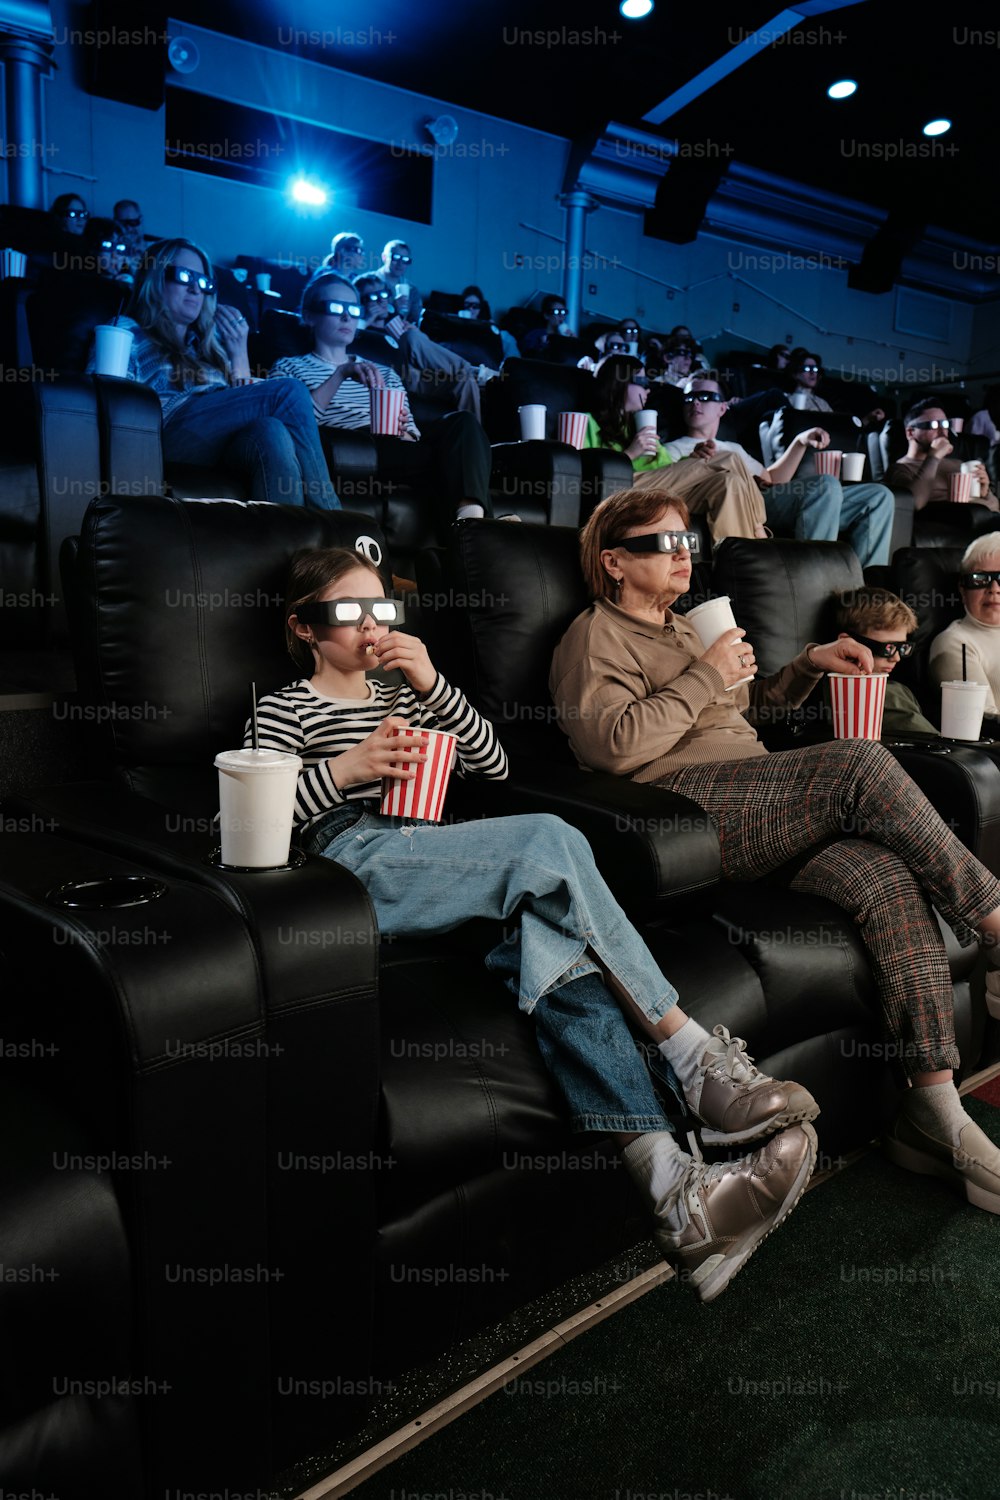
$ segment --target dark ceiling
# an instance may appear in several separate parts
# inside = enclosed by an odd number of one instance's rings
[[[915,225],[932,224],[991,243],[1000,238],[996,196],[995,116],[1000,87],[1000,9],[981,3],[936,6],[926,11],[881,0],[863,0],[805,21],[666,121],[658,133],[678,140],[688,152],[744,163],[869,203]],[[525,0],[475,0],[467,6],[406,0],[301,0],[291,11],[276,0],[183,0],[170,6],[176,17],[580,142],[593,138],[610,119],[643,127],[644,114],[781,12],[781,3],[678,5],[658,0],[653,15],[639,22],[622,21],[616,0],[578,0],[573,6],[528,4]],[[860,84],[855,97],[837,104],[825,97],[828,84],[847,75]],[[925,121],[943,114],[954,121],[951,132],[932,143],[920,133]]]

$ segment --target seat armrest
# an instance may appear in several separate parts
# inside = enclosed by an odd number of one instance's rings
[[[893,754],[963,844],[994,874],[1000,875],[1000,771],[996,762],[1000,757],[1000,746],[994,751],[949,741],[910,746],[901,736],[899,743],[887,742]]]

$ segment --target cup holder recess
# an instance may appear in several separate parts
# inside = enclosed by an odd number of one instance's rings
[[[98,878],[68,882],[48,892],[45,899],[50,904],[70,909],[121,909],[148,903],[167,894],[167,885],[148,876],[131,875]]]

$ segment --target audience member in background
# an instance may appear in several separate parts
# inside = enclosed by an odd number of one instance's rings
[[[97,217],[88,220],[81,238],[84,265],[84,269],[107,280],[117,280],[127,284],[134,279],[124,265],[127,249],[124,232],[116,222],[110,219]]]
[[[57,228],[66,233],[77,235],[82,235],[89,217],[89,212],[83,199],[75,192],[59,195],[53,202],[49,211],[52,219]]]
[[[416,395],[432,386],[445,386],[452,396],[457,409],[471,412],[478,420],[480,413],[479,374],[466,360],[435,342],[396,313],[394,304],[381,278],[372,274],[357,277],[353,283],[362,313],[361,327],[379,332],[401,353],[404,364],[400,377],[409,394]],[[481,366],[484,381],[496,372],[487,371]]]
[[[331,250],[323,264],[348,280],[352,280],[362,272],[364,264],[364,245],[361,236],[353,232],[343,231],[334,235],[331,241]]]
[[[961,470],[960,462],[949,457],[953,450],[950,438],[950,422],[934,396],[918,400],[904,416],[903,421],[908,447],[905,455],[890,466],[885,478],[886,484],[896,488],[909,488],[913,491],[915,508],[919,511],[930,502],[950,501],[950,476]],[[980,484],[981,493],[976,502],[996,512],[1000,507],[1000,502],[991,490],[989,476],[984,465],[980,463],[974,476]]]
[[[308,394],[297,383],[252,381],[247,354],[247,324],[237,310],[216,304],[213,269],[208,255],[192,241],[176,238],[155,243],[148,249],[131,292],[129,314],[120,324],[134,333],[127,378],[149,384],[161,401],[163,422],[162,439],[164,459],[171,463],[226,466],[245,474],[252,500],[329,509],[340,509],[318,438]]]
[[[324,269],[317,272],[304,291],[300,317],[313,333],[314,353],[280,359],[270,371],[270,377],[291,376],[309,389],[315,421],[320,425],[353,430],[371,430],[371,392],[384,386],[404,391],[399,430],[396,436],[375,435],[379,480],[419,484],[425,488],[435,507],[438,536],[444,541],[454,520],[492,516],[489,488],[491,449],[481,426],[469,412],[453,412],[428,425],[422,435],[413,420],[402,383],[393,369],[348,354],[363,313],[353,284]]]
[[[816,394],[816,387],[822,375],[822,364],[819,356],[800,347],[793,350],[788,357],[787,374],[793,384],[792,394],[796,397],[794,404],[797,409],[822,412],[831,412],[835,409],[824,399]],[[860,420],[864,428],[882,424],[886,418],[885,410],[877,406]]]
[[[985,716],[1000,719],[1000,536],[993,532],[977,537],[965,550],[959,568],[959,589],[965,613],[936,636],[931,645],[929,659],[929,673],[935,683],[967,679],[987,685]]]
[[[695,356],[694,343],[678,337],[671,337],[665,350],[663,368],[659,381],[679,388],[684,386],[691,374]]]
[[[760,367],[776,371],[785,371],[789,365],[790,351],[786,344],[776,344],[769,349],[761,362]]]
[[[739,444],[721,440],[716,435],[729,403],[719,380],[698,375],[685,385],[684,408],[685,436],[668,441],[665,452],[675,460],[693,452],[709,458],[722,451],[739,456],[763,493],[768,525],[792,530],[798,540],[835,540],[845,530],[863,567],[887,564],[895,507],[893,495],[884,484],[843,484],[832,476],[816,475],[803,479],[795,477],[808,448],[821,449],[829,446],[829,435],[819,426],[798,433],[780,458],[767,469]]]
[[[134,278],[140,266],[147,242],[142,232],[142,215],[140,205],[134,200],[123,199],[115,203],[113,211],[113,218],[123,233],[126,245],[122,269]]]
[[[419,324],[423,304],[419,291],[411,282],[410,275],[412,256],[409,245],[403,240],[389,240],[382,251],[382,262],[378,273],[393,299],[398,313],[415,325]]]
[[[699,343],[687,325],[676,325],[669,333],[667,337],[667,343],[686,344],[692,348],[692,371],[700,369],[707,370],[710,366]]]
[[[990,385],[985,390],[983,407],[974,413],[970,421],[968,429],[970,435],[986,436],[992,447],[1000,441],[1000,385]]]
[[[545,357],[553,352],[553,346],[557,345],[560,339],[568,336],[569,330],[565,322],[568,314],[565,299],[557,294],[548,294],[543,299],[540,310],[544,326],[529,330],[520,341],[521,353],[527,357]]]
[[[913,644],[908,638],[918,627],[917,617],[907,604],[896,595],[884,589],[866,587],[842,592],[836,596],[835,620],[841,634],[839,638],[853,638],[872,652],[874,674],[891,674],[899,661],[912,653]],[[883,733],[895,735],[913,733],[940,735],[938,731],[922,713],[916,697],[905,684],[889,681],[886,686],[882,725]]]
[[[469,285],[461,292],[462,311],[470,314],[472,318],[488,322],[493,332],[499,336],[502,345],[503,357],[518,357],[520,352],[517,342],[510,333],[500,328],[494,323],[490,306],[482,290],[477,285]]]
[[[641,356],[640,342],[641,338],[641,328],[635,319],[625,318],[617,325],[617,329],[628,345],[627,352],[635,356]]]
[[[613,354],[602,360],[595,375],[591,409],[584,441],[584,448],[611,448],[627,456],[640,477],[636,483],[683,497],[691,514],[704,514],[714,545],[731,536],[765,538],[763,500],[749,473],[737,457],[698,452],[691,461],[675,464],[659,440],[654,425],[635,432],[634,415],[645,407],[649,390],[639,360],[631,355]]]

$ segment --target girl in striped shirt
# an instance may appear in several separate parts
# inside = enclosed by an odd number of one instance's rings
[[[567,1102],[574,1130],[613,1132],[630,1174],[654,1214],[657,1243],[702,1301],[714,1298],[799,1199],[814,1164],[816,1103],[803,1088],[765,1079],[723,1027],[712,1038],[677,1006],[678,997],[598,873],[585,837],[550,815],[525,815],[440,825],[381,815],[377,801],[382,781],[412,779],[426,742],[401,745],[393,730],[406,723],[450,730],[457,736],[458,774],[504,779],[508,764],[492,728],[434,667],[422,642],[391,625],[380,573],[365,557],[344,548],[300,553],[293,561],[286,598],[286,641],[294,661],[307,676],[262,700],[257,708],[260,745],[302,757],[295,817],[309,826],[307,844],[355,873],[368,892],[383,936],[438,936],[477,916],[508,923],[508,933],[485,959],[534,1018],[540,1053]],[[675,1142],[651,1080],[606,977],[617,985],[624,1007],[657,1043],[665,1079],[721,1140],[739,1144],[781,1130],[755,1152],[718,1167],[694,1162]],[[406,681],[396,688],[365,676],[370,665],[399,671]]]

